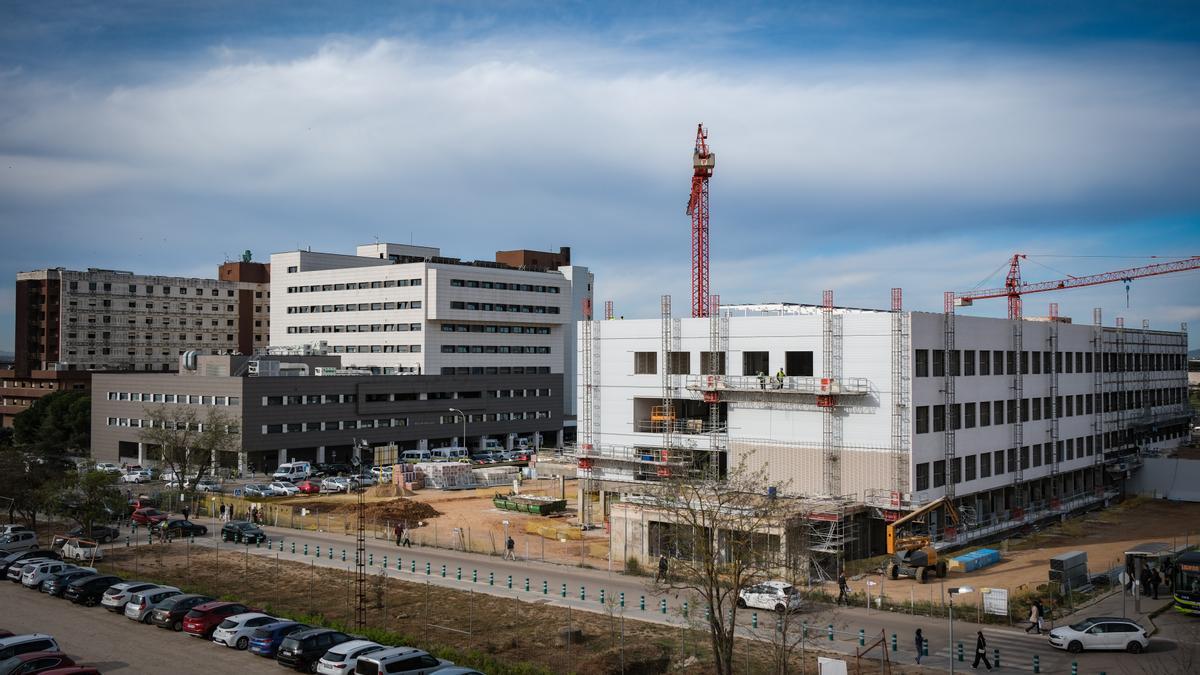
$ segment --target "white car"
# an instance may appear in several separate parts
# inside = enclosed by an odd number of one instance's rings
[[[131,471],[124,474],[121,478],[122,482],[139,484],[148,482],[153,479],[150,471],[143,469],[144,470]]]
[[[232,648],[243,650],[248,649],[250,638],[256,629],[273,623],[279,623],[280,619],[259,612],[248,612],[230,616],[220,623],[213,633],[213,642]]]
[[[0,639],[0,662],[10,659],[17,655],[42,651],[57,652],[62,651],[53,636],[47,634],[33,633],[31,634],[17,635]]]
[[[218,493],[222,491],[220,483],[216,479],[205,477],[196,482],[195,486],[197,491],[202,492]]]
[[[122,470],[118,465],[111,463],[97,463],[95,470],[110,474],[117,475],[121,474]]]
[[[317,663],[316,672],[325,675],[346,675],[355,672],[359,656],[386,649],[383,645],[372,641],[359,639],[345,642],[330,648]]]
[[[109,587],[104,593],[100,604],[105,608],[114,612],[123,612],[125,606],[134,594],[159,587],[159,585],[150,583],[132,581],[134,582],[122,582]]]
[[[343,477],[332,477],[323,479],[321,483],[321,491],[329,493],[348,492],[349,478]]]
[[[68,540],[63,546],[61,550],[61,555],[65,559],[90,562],[103,559],[103,555],[101,547],[97,544],[93,542],[82,541],[77,540]]]
[[[798,590],[791,584],[781,581],[767,581],[750,586],[739,591],[738,606],[742,608],[748,607],[771,610],[777,612],[794,611],[800,609],[802,602]]]
[[[40,563],[27,565],[22,568],[21,583],[28,588],[39,588],[44,581],[55,575],[77,568],[73,565],[59,561],[49,561]]]
[[[268,485],[268,488],[274,496],[275,495],[290,496],[299,494],[299,488],[289,481],[274,481]]]
[[[149,623],[153,609],[161,601],[174,596],[183,594],[177,587],[163,586],[133,594],[125,606],[124,613],[127,618],[143,623]]]
[[[31,531],[15,531],[0,537],[0,555],[4,555],[36,549],[38,545],[36,533]]]
[[[1049,634],[1049,642],[1053,647],[1075,653],[1087,650],[1124,650],[1135,654],[1144,651],[1149,644],[1148,635],[1143,627],[1134,620],[1117,617],[1092,617],[1075,624],[1054,628]]]

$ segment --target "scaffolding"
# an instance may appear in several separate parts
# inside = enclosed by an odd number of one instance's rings
[[[865,511],[852,495],[815,498],[801,498],[800,516],[789,529],[789,550],[799,554],[804,560],[794,560],[797,556],[793,554],[791,563],[794,569],[804,568],[804,578],[819,583],[836,579],[847,558],[847,551],[853,548],[859,540],[859,527],[858,516]]]
[[[1023,370],[1021,366],[1023,351],[1023,318],[1018,316],[1013,319],[1012,330],[1013,357],[1006,364],[1012,371],[1012,383],[1014,407],[1012,420],[1006,420],[1012,428],[1012,446],[1007,450],[1008,468],[1013,475],[1014,497],[1014,507],[1023,508],[1027,500],[1023,496],[1027,488],[1023,481],[1023,465],[1016,456],[1023,444],[1023,420],[1020,414],[1020,403],[1023,399]]]
[[[822,422],[822,436],[824,452],[823,463],[823,483],[826,494],[832,496],[839,495],[841,482],[840,449],[842,438],[842,419],[837,404],[837,393],[830,393],[817,396],[817,405],[823,409]],[[823,295],[822,310],[822,325],[823,347],[822,351],[823,371],[823,378],[827,383],[840,382],[842,366],[842,316],[833,311],[833,290],[824,290]]]
[[[599,388],[600,364],[599,322],[593,321],[591,298],[584,298],[583,303],[583,311],[584,319],[581,323],[581,376],[580,393],[581,439],[578,444],[584,451],[599,446],[599,437],[600,392]],[[593,490],[591,464],[579,461],[578,474],[581,481],[581,499],[578,507],[581,526],[587,528],[593,524],[592,504],[590,496]]]
[[[944,459],[947,476],[945,481],[946,495],[951,500],[955,495],[955,486],[959,478],[959,472],[956,462],[955,432],[961,422],[956,402],[955,391],[955,383],[961,366],[958,352],[955,345],[955,292],[944,292],[944,301],[943,393],[945,398],[944,449]]]
[[[909,492],[909,467],[910,445],[909,424],[910,420],[909,399],[909,340],[908,323],[902,309],[902,288],[892,288],[891,341],[892,354],[891,373],[891,388],[892,406],[891,429],[892,440],[891,449],[891,466],[893,501],[900,501],[902,494]]]
[[[1103,339],[1102,310],[1098,307],[1093,309],[1093,336],[1092,343],[1093,367],[1092,426],[1095,439],[1094,458],[1094,464],[1098,467],[1102,467],[1104,462],[1104,449],[1105,439],[1104,432],[1103,399],[1104,392]]]
[[[729,319],[719,311],[720,303],[719,295],[710,295],[709,306],[709,334],[710,350],[706,373],[713,377],[722,377],[727,373]],[[727,426],[721,418],[720,411],[721,399],[718,391],[706,391],[703,398],[709,405],[709,418],[708,423],[710,438],[710,453],[725,453],[728,448],[728,433]],[[709,478],[719,478],[719,454],[708,454],[707,473]]]
[[[1049,430],[1050,443],[1054,449],[1050,472],[1052,494],[1057,497],[1058,491],[1058,481],[1057,477],[1060,471],[1059,442],[1060,431],[1059,426],[1059,374],[1061,369],[1063,356],[1059,351],[1059,311],[1058,303],[1049,303],[1049,318],[1048,345],[1051,356],[1050,363],[1043,366],[1044,371],[1048,365],[1050,371],[1049,386],[1049,395],[1051,403],[1051,412]]]
[[[670,295],[662,295],[661,300],[661,369],[662,405],[652,411],[652,421],[663,421],[663,452],[670,453],[673,448],[674,409],[673,405],[674,391],[672,384],[672,359],[674,352],[672,309]],[[670,475],[670,466],[660,466],[659,475],[665,477]]]

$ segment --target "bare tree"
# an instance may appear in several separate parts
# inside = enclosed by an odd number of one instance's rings
[[[777,499],[768,493],[768,485],[782,490],[786,487],[773,483],[765,468],[749,470],[744,460],[723,479],[683,477],[667,480],[651,494],[656,508],[663,518],[657,539],[662,550],[670,559],[667,587],[691,592],[707,608],[709,636],[718,675],[731,675],[733,671],[734,644],[739,590],[775,575],[783,565],[782,544],[791,500]]]
[[[198,480],[212,474],[216,467],[221,453],[236,450],[239,445],[238,429],[232,418],[216,409],[210,409],[202,423],[193,408],[158,406],[146,409],[151,423],[151,427],[143,427],[140,437],[143,442],[154,446],[160,451],[162,464],[174,474],[187,501],[191,504]]]

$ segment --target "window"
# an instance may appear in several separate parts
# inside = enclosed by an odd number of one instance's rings
[[[1000,350],[992,351],[992,374],[997,375],[1001,375],[1005,374],[1005,352]]]
[[[962,374],[965,376],[971,376],[975,375],[975,350],[964,350],[963,355],[962,366],[963,370]]]
[[[764,351],[748,351],[743,353],[743,365],[742,374],[751,376],[761,374],[769,374],[769,353]]]
[[[1020,448],[1020,465],[1022,470],[1030,469],[1030,449],[1027,445]]]
[[[986,401],[979,403],[978,409],[979,413],[979,426],[981,427],[990,426],[991,422],[991,406],[990,402]]]
[[[956,457],[951,460],[951,474],[953,483],[957,484],[962,482],[962,458]]]
[[[927,377],[929,374],[929,351],[924,349],[915,350],[915,358],[914,377]]]
[[[976,479],[976,467],[977,457],[974,455],[970,455],[965,458],[965,481],[971,481]]]
[[[809,377],[813,376],[813,351],[789,351],[785,353],[785,371],[787,376],[800,376]]]
[[[1016,470],[1017,453],[1015,448],[1010,448],[1005,451],[1007,459],[1007,468],[1009,473],[1014,473]]]
[[[970,429],[975,427],[976,423],[976,403],[973,402],[964,404],[963,408],[964,410],[964,428]]]
[[[1032,464],[1034,468],[1042,466],[1043,450],[1041,444],[1036,444],[1031,448]]]
[[[933,408],[933,432],[941,432],[945,431],[946,414],[945,413],[945,405],[935,405]]]
[[[670,352],[669,374],[690,374],[690,352],[684,352]]]
[[[722,375],[726,374],[726,361],[724,352],[705,352],[701,351],[701,370],[703,374],[718,374]]]
[[[916,490],[920,491],[929,489],[929,462],[917,464],[915,470]]]
[[[990,453],[984,453],[979,456],[979,478],[987,478],[991,476],[992,470],[990,457]]]
[[[933,464],[933,487],[943,487],[946,483],[946,464],[945,460],[936,460]]]
[[[657,352],[634,352],[635,362],[635,367],[634,374],[657,374]]]
[[[956,403],[949,406],[949,411],[948,428],[952,430],[958,430],[961,426],[961,405]]]
[[[945,377],[946,354],[945,350],[932,350],[932,377]]]
[[[918,406],[915,410],[915,433],[920,434],[929,433],[929,406]]]
[[[990,375],[990,352],[986,350],[981,350],[979,353],[979,364],[978,373],[982,376]]]
[[[998,450],[993,453],[994,457],[994,474],[998,476],[1005,473],[1004,466],[1004,450]]]

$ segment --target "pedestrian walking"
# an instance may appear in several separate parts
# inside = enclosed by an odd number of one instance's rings
[[[849,606],[849,589],[844,570],[839,575],[837,582],[839,589],[839,595],[837,599],[837,604],[840,605],[844,602]]]
[[[504,559],[509,560],[516,560],[515,555],[515,542],[510,535],[506,541],[506,550],[504,555]]]
[[[655,578],[655,584],[661,579],[665,583],[667,579],[668,567],[668,560],[665,553],[660,553],[660,557],[658,563],[658,571]]]
[[[1029,625],[1024,632],[1029,633],[1037,629],[1040,635],[1039,621],[1041,610],[1039,601],[1035,599],[1030,606]]]
[[[1141,589],[1140,595],[1145,596],[1149,594],[1151,585],[1151,570],[1146,566],[1142,571],[1139,581]]]
[[[977,669],[980,662],[982,660],[988,671],[992,670],[992,666],[986,654],[986,641],[983,635],[982,631],[978,631],[975,653],[975,657],[972,666],[973,669]]]
[[[189,507],[185,505],[182,509],[182,513],[184,521],[189,519],[190,511]]]
[[[1045,631],[1046,608],[1039,601],[1038,606],[1038,611],[1037,624],[1038,634],[1042,635]]]
[[[924,639],[922,634],[922,630],[918,628],[915,633],[916,663],[919,665],[923,654],[924,644]]]
[[[402,543],[404,547],[411,548],[411,543],[409,529],[405,528],[402,534]]]
[[[1154,600],[1158,600],[1158,594],[1159,588],[1162,582],[1162,577],[1157,569],[1153,569],[1150,574],[1150,586]]]
[[[398,522],[394,527],[395,543],[397,547],[401,546],[404,533],[404,527]]]

